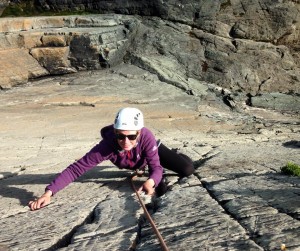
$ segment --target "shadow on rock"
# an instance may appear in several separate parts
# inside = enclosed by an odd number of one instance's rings
[[[282,144],[284,147],[291,148],[300,148],[300,141],[294,140],[290,140],[292,141],[288,141]]]
[[[1,180],[0,191],[0,196],[18,199],[23,206],[27,205],[28,201],[33,199],[35,196],[34,192],[30,191],[22,186],[35,185],[39,184],[47,186],[58,174],[23,174],[17,175],[13,174],[7,176],[8,178]],[[84,183],[93,182],[102,186],[108,186],[112,190],[118,189],[122,190],[122,187],[127,180],[131,175],[130,171],[126,170],[118,170],[114,169],[110,171],[105,170],[113,168],[109,166],[102,166],[93,169],[89,171],[73,182],[76,183]],[[128,186],[130,186],[129,179],[128,180]],[[44,188],[40,192],[42,195]]]

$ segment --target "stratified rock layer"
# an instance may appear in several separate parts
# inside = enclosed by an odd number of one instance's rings
[[[202,96],[203,84],[218,96],[229,106],[234,109],[239,109],[242,103],[284,111],[299,111],[300,75],[297,45],[293,42],[298,33],[298,21],[297,17],[285,22],[286,26],[280,28],[294,35],[286,35],[283,43],[274,42],[274,38],[267,39],[237,35],[232,35],[233,26],[238,30],[232,22],[209,20],[198,25],[192,24],[186,20],[179,23],[155,17],[143,17],[108,14],[104,15],[18,18],[0,18],[0,51],[2,55],[0,62],[2,66],[0,73],[1,80],[0,87],[6,89],[16,85],[23,84],[31,79],[48,75],[58,75],[85,70],[98,70],[115,66],[125,61],[156,74],[163,81],[181,88],[191,95]],[[266,103],[260,98],[271,93],[276,99],[269,98]],[[295,27],[294,31],[287,31],[291,21]],[[17,50],[19,62],[15,63],[15,56]],[[212,28],[212,22],[216,22]]]
[[[100,69],[110,67],[121,63],[135,26],[133,18],[115,15],[106,15],[102,16],[78,16],[54,17],[9,18],[0,19],[0,51],[3,55],[0,59],[1,66],[0,73],[1,81],[0,88],[6,89],[16,85],[27,83],[29,79],[49,75],[58,75],[77,72],[79,70]],[[31,70],[32,66],[36,68],[37,74]],[[17,57],[20,63],[15,63]]]

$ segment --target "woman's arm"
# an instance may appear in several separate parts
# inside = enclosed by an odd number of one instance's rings
[[[141,139],[142,149],[142,156],[145,158],[148,165],[149,171],[149,179],[144,183],[142,188],[141,189],[147,192],[151,193],[153,189],[153,193],[154,192],[154,188],[157,187],[160,182],[162,178],[163,173],[163,169],[160,163],[159,159],[157,143],[155,138],[151,131],[146,128],[143,128],[143,135]]]
[[[74,163],[70,165],[63,171],[46,187],[46,191],[41,197],[34,201],[30,201],[28,204],[31,210],[36,210],[44,207],[49,204],[51,200],[51,196],[57,193],[86,172],[94,167],[101,162],[107,158],[100,152],[108,152],[105,149],[104,144],[102,141],[94,147],[80,159]]]

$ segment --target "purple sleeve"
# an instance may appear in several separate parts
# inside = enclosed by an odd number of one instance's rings
[[[151,131],[145,128],[144,129],[145,134],[143,138],[144,154],[146,160],[149,168],[149,178],[153,179],[155,183],[155,187],[157,187],[160,182],[162,178],[163,173],[163,169],[160,163],[158,152],[158,149],[156,140],[154,136],[151,132]]]
[[[70,165],[55,178],[46,188],[46,190],[51,190],[54,196],[57,192],[61,190],[86,172],[94,167],[101,162],[106,159],[101,152],[106,152],[108,151],[103,151],[106,149],[103,141],[102,141],[97,145],[95,146],[87,153],[80,159],[74,163]]]

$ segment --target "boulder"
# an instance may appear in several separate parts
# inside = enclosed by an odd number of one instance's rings
[[[300,111],[300,97],[297,95],[288,95],[281,93],[265,93],[251,98],[251,105],[256,107],[267,108],[276,110],[287,111],[295,110],[296,111]]]
[[[3,89],[11,88],[13,86],[22,84],[26,84],[30,78],[36,78],[47,75],[50,73],[44,68],[33,58],[29,54],[27,49],[8,49],[6,50],[0,50],[0,66],[1,64],[0,73],[1,79],[0,84],[0,88]]]
[[[42,45],[48,47],[46,46],[53,47],[62,47],[67,46],[67,44],[66,37],[63,35],[43,35],[41,39]]]
[[[8,52],[17,51],[18,48],[30,53],[25,58],[33,57],[28,62],[38,62],[40,67],[44,67],[43,74],[30,74],[29,79],[43,75],[55,75],[59,74],[72,73],[78,70],[86,70],[107,68],[121,63],[128,47],[138,25],[137,19],[116,15],[105,15],[99,16],[95,15],[93,16],[80,17],[74,16],[60,17],[42,17],[20,18],[6,18],[0,19],[0,50],[13,49]],[[15,64],[11,64],[12,71],[1,71],[0,76],[6,80],[2,82],[2,88],[9,88],[17,84],[26,83],[28,79],[27,75],[22,73],[19,77],[19,73],[27,70],[18,68],[24,65]],[[3,60],[10,60],[4,57],[13,57],[5,52]],[[18,69],[13,70],[14,66]]]
[[[57,47],[53,48],[49,47],[44,47],[46,48],[35,48],[31,49],[30,53],[39,63],[42,66],[49,71],[49,73],[54,75],[57,74],[61,74],[72,73],[76,72],[76,69],[72,68],[69,59],[68,61],[69,47]]]

